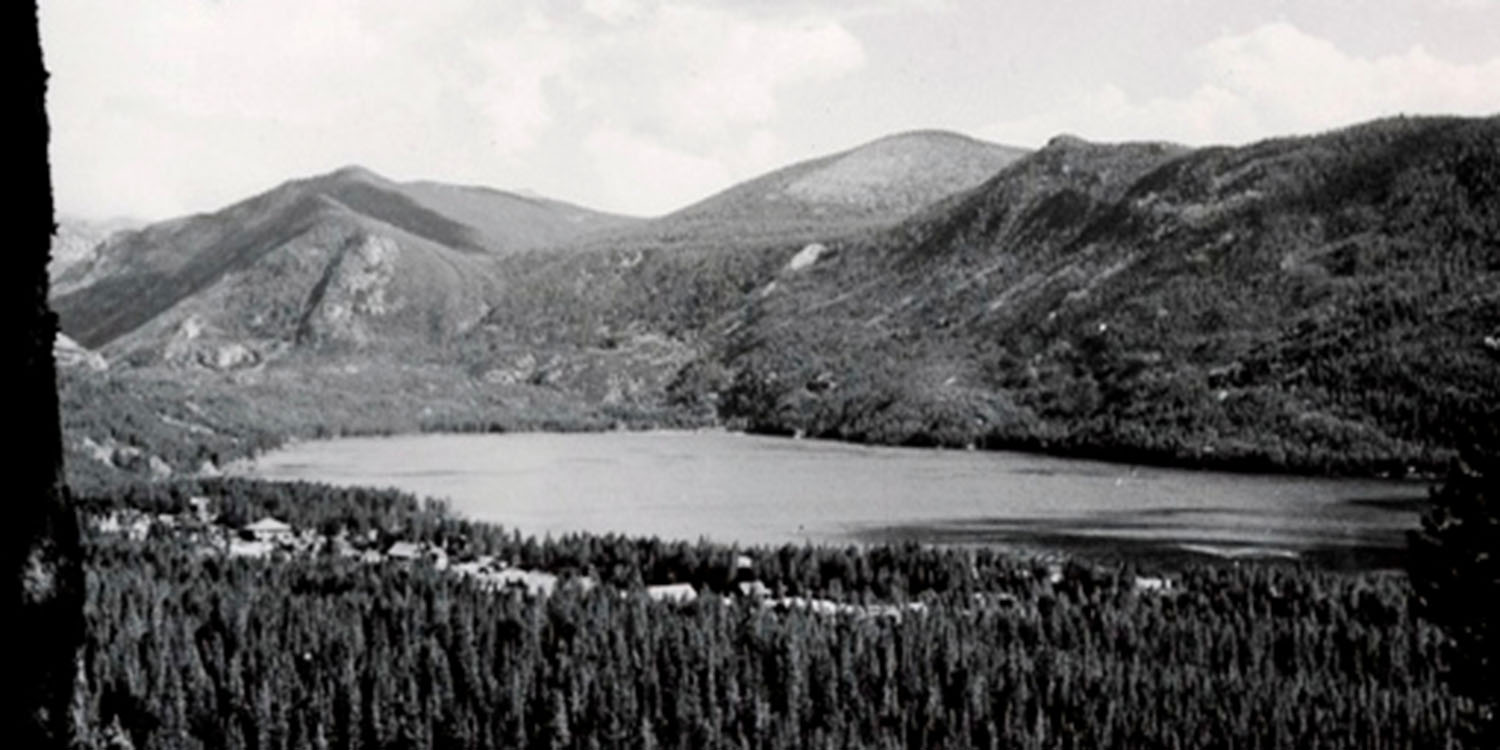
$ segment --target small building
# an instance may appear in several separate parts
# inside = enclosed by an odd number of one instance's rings
[[[740,582],[738,585],[739,594],[745,597],[759,599],[770,597],[773,593],[764,583],[758,580]]]
[[[1138,592],[1165,593],[1171,592],[1174,587],[1174,582],[1170,579],[1159,577],[1154,577],[1136,576],[1133,581],[1134,589]]]
[[[398,541],[386,550],[385,559],[396,562],[415,562],[421,560],[423,556],[421,547],[416,542]]]
[[[151,520],[147,515],[132,515],[124,527],[124,531],[126,538],[132,541],[143,541],[149,537],[151,528]]]
[[[114,534],[121,533],[124,529],[118,512],[111,512],[107,514],[90,516],[90,525],[98,532],[104,534]]]
[[[278,519],[271,517],[264,517],[243,527],[240,531],[257,541],[275,543],[285,541],[290,541],[294,533],[293,528],[288,524]]]
[[[254,540],[232,539],[225,551],[228,556],[235,557],[267,558],[273,553],[275,546],[273,542],[259,539]]]
[[[647,586],[646,591],[648,596],[655,601],[690,602],[697,598],[697,591],[691,584],[683,583],[670,584]]]
[[[410,563],[424,562],[442,570],[448,567],[449,560],[446,551],[439,546],[428,543],[420,543],[401,541],[393,544],[386,552],[386,558],[393,561]]]
[[[538,597],[549,596],[555,591],[558,585],[558,577],[550,573],[513,568],[481,575],[481,580],[498,589],[517,588],[524,589],[527,594]]]
[[[212,500],[208,497],[204,496],[194,496],[188,500],[188,504],[193,514],[200,523],[209,524],[216,520],[217,514],[214,512]]]
[[[790,596],[777,599],[761,599],[761,607],[784,612],[788,611],[797,610],[825,616],[856,611],[854,607],[829,600],[796,596]]]

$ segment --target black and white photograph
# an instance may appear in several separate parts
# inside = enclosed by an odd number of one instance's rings
[[[17,651],[8,668],[14,746],[76,750],[697,750],[1490,749],[1500,746],[1500,392],[1500,0],[35,0],[10,10],[10,95],[20,246],[10,253],[14,398],[24,411],[10,459],[21,475],[6,551]]]

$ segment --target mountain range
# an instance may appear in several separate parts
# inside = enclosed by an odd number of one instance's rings
[[[1394,472],[1440,464],[1461,443],[1491,437],[1500,415],[1500,118],[1395,118],[1313,136],[1278,138],[1242,147],[1189,148],[1165,143],[1097,144],[1062,135],[1034,153],[931,130],[902,134],[777,170],[654,220],[620,217],[548,200],[480,188],[393,182],[356,167],[291,182],[219,211],[114,234],[55,278],[53,302],[67,336],[125,366],[107,376],[191,381],[200,389],[240,373],[294,372],[312,391],[345,387],[318,375],[337,368],[429,367],[470,403],[510,401],[519,389],[578,405],[678,412],[756,430],[889,443],[1015,447],[1157,461],[1313,471]],[[458,407],[435,427],[473,428]]]

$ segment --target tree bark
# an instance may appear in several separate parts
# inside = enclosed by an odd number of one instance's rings
[[[19,186],[10,199],[20,202],[13,227],[20,244],[4,254],[9,268],[3,277],[11,288],[4,296],[5,351],[12,360],[10,395],[23,414],[9,448],[16,492],[8,504],[15,516],[4,525],[8,590],[6,595],[13,612],[7,675],[12,730],[5,744],[17,747],[67,747],[75,735],[70,716],[77,660],[83,637],[83,578],[77,521],[64,483],[53,345],[57,321],[47,304],[49,245],[54,230],[45,99],[47,75],[42,62],[36,3],[5,3],[3,27],[15,37],[6,47],[8,96],[12,177]]]

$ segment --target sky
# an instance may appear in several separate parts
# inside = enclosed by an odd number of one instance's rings
[[[1168,140],[1192,145],[1241,144],[1272,136],[1313,133],[1391,114],[1500,114],[1500,0],[1005,0],[116,0],[43,0],[40,5],[55,197],[60,215],[157,220],[216,209],[289,180],[356,163],[396,180],[424,179],[532,192],[602,210],[645,216],[663,214],[777,167],[910,129],[941,129],[1021,147],[1039,147],[1061,132],[1099,141]]]

